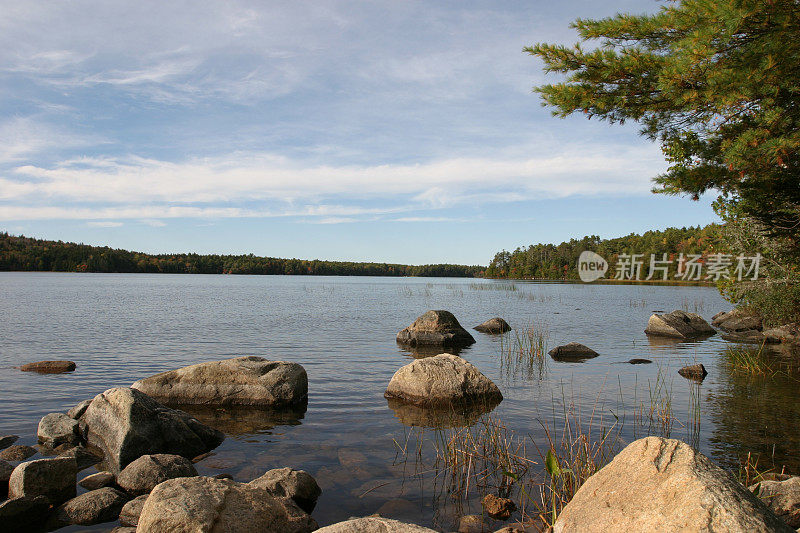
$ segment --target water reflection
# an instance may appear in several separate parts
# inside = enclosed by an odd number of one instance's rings
[[[468,348],[445,346],[419,346],[411,347],[397,343],[403,353],[416,359],[430,357],[445,353],[456,355],[458,356],[463,353],[468,351]]]
[[[279,410],[251,407],[232,407],[216,408],[207,406],[187,405],[172,406],[180,409],[190,414],[201,422],[223,432],[227,435],[235,436],[262,433],[270,430],[277,426],[291,426],[300,425],[307,409],[306,403],[288,408]]]
[[[447,428],[468,427],[474,425],[482,415],[490,413],[500,402],[499,400],[491,402],[480,402],[464,406],[455,405],[444,408],[426,408],[404,403],[396,399],[387,399],[388,405],[394,412],[394,416],[403,424],[410,427]]]

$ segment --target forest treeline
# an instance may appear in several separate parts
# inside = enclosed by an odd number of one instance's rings
[[[116,273],[162,273],[315,275],[451,277],[472,277],[481,276],[485,267],[447,264],[413,265],[272,258],[250,255],[204,255],[192,253],[178,254],[151,254],[58,241],[44,240],[11,235],[0,231],[0,271],[48,271]]]
[[[582,251],[592,251],[603,257],[610,264],[606,278],[614,278],[621,254],[641,254],[641,280],[647,276],[652,254],[660,262],[666,256],[666,262],[659,265],[668,265],[668,279],[675,279],[679,256],[700,255],[706,258],[713,253],[721,253],[719,236],[721,225],[711,224],[703,227],[668,228],[664,230],[648,231],[641,235],[632,233],[627,236],[610,239],[602,239],[596,235],[575,239],[559,244],[537,244],[518,248],[511,252],[504,250],[496,254],[485,272],[486,277],[518,279],[578,279],[577,261]]]

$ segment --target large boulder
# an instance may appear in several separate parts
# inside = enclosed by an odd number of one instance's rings
[[[62,413],[51,413],[46,415],[40,420],[37,431],[37,436],[40,443],[53,448],[63,444],[78,445],[81,441],[81,428],[78,421]]]
[[[389,399],[393,398],[404,402],[422,406],[441,406],[476,403],[493,404],[499,403],[503,397],[498,387],[471,364],[460,357],[450,354],[441,354],[436,356],[417,360],[400,368],[391,379],[384,396]]]
[[[350,519],[346,521],[333,524],[316,530],[316,533],[435,533],[435,530],[417,525],[377,516],[371,516],[367,517]]]
[[[138,520],[137,533],[164,533],[224,531],[228,533],[247,533],[255,531],[282,533],[305,533],[317,529],[316,522],[289,499],[278,500],[266,489],[225,479],[217,479],[206,477],[169,479],[157,486],[146,500]]]
[[[452,313],[442,310],[430,310],[425,313],[415,320],[413,324],[397,333],[397,342],[408,346],[421,346],[430,345],[448,347],[464,347],[475,343],[475,339],[459,323]]]
[[[135,382],[131,387],[168,404],[229,406],[236,405],[270,407],[292,406],[307,402],[308,384],[306,371],[300,364],[267,360],[260,357],[247,356],[230,359],[197,364],[155,375]]]
[[[672,312],[664,314],[653,314],[650,318],[645,333],[649,335],[658,336],[671,337],[681,339],[692,339],[700,337],[706,337],[715,334],[716,330],[712,327],[699,315],[692,313],[688,313],[681,310],[676,310]]]
[[[158,453],[176,454],[189,458],[195,457],[216,447],[224,440],[224,434],[201,423],[182,411],[167,408],[140,391],[132,388],[112,388],[96,396],[80,419],[88,425],[88,443],[102,450],[109,468],[117,473],[142,455]]]
[[[290,498],[304,511],[310,514],[316,506],[316,502],[322,491],[313,477],[303,470],[295,470],[287,467],[271,470],[251,481],[248,485],[265,489],[274,496],[280,498]]]
[[[483,333],[492,334],[501,334],[510,331],[512,328],[505,320],[499,317],[490,319],[479,325],[474,327],[475,330]]]
[[[596,357],[599,355],[596,351],[582,344],[575,342],[571,342],[564,345],[558,346],[548,352],[553,359],[558,361],[577,362]]]
[[[128,464],[117,476],[117,484],[130,494],[136,496],[151,492],[155,486],[168,479],[197,476],[198,474],[194,466],[190,460],[179,455],[169,454],[153,454],[142,456]]]
[[[747,489],[709,459],[681,441],[656,437],[648,437],[633,442],[625,448],[607,465],[587,480],[561,512],[553,528],[553,532],[660,531],[767,532],[794,532]]]
[[[64,360],[50,360],[48,361],[41,361],[24,364],[20,368],[21,371],[42,373],[61,373],[74,371],[76,367],[75,362]]]
[[[800,528],[800,477],[795,476],[785,480],[780,481],[774,480],[766,480],[749,487],[757,496],[765,502],[770,509],[790,526],[794,528]]]
[[[712,317],[712,325],[717,327],[727,332],[731,332],[735,333],[748,331],[752,330],[761,331],[763,327],[762,319],[742,309],[737,308],[727,312],[722,312],[717,314]]]
[[[129,496],[112,487],[105,487],[84,493],[62,504],[56,511],[54,519],[55,525],[60,526],[71,524],[84,525],[91,525],[113,521],[117,519],[123,506],[129,501]]]
[[[76,485],[77,467],[74,459],[57,457],[46,459],[40,459],[22,463],[16,466],[9,479],[9,498],[15,498],[43,496],[52,504],[58,504],[71,498],[76,495]]]

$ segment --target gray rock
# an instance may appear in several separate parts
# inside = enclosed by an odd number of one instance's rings
[[[712,325],[717,327],[727,332],[741,332],[753,330],[761,331],[763,327],[763,322],[760,318],[742,309],[733,309],[732,311],[719,313],[712,318]]]
[[[77,471],[80,471],[99,463],[104,459],[93,452],[82,446],[78,446],[58,454],[58,457],[73,458],[76,462]]]
[[[16,466],[9,479],[9,498],[45,496],[51,504],[58,504],[75,496],[76,492],[76,479],[77,469],[74,459],[55,457],[57,458],[40,459],[22,463]]]
[[[77,420],[81,417],[88,407],[92,400],[93,399],[88,399],[79,403],[70,409],[67,413],[69,417]]]
[[[416,319],[412,325],[400,331],[397,335],[397,342],[409,346],[421,346],[430,345],[448,347],[464,347],[475,343],[475,339],[459,323],[452,313],[442,310],[430,310]]]
[[[304,368],[300,364],[277,361],[270,361],[260,357],[250,356],[198,364],[158,374],[135,382],[132,387],[166,403],[187,405],[196,404],[222,406],[242,405],[247,406],[278,407],[307,403],[308,386],[307,375]]]
[[[442,406],[482,402],[487,403],[499,403],[503,397],[498,387],[471,364],[459,357],[451,354],[441,354],[436,356],[417,360],[400,368],[391,379],[384,396],[389,399],[393,398],[404,402],[422,406]]]
[[[649,335],[671,337],[685,340],[709,336],[715,334],[716,330],[712,327],[700,316],[693,313],[688,313],[680,310],[676,310],[666,314],[653,314],[650,318],[645,333]]]
[[[258,478],[251,481],[248,485],[263,488],[275,497],[284,498],[290,498],[304,511],[310,514],[316,506],[316,502],[322,491],[313,477],[303,470],[296,470],[287,467],[268,471]]]
[[[436,533],[434,530],[424,527],[387,518],[377,517],[369,516],[371,517],[356,518],[330,525],[316,530],[316,533]]]
[[[703,364],[696,364],[687,366],[686,366],[678,370],[678,373],[685,378],[700,381],[704,380],[708,374]]]
[[[47,519],[50,505],[46,497],[40,496],[34,497],[24,497],[12,499],[0,503],[0,524],[4,533],[26,533],[32,531],[36,531]]]
[[[74,371],[76,367],[75,363],[71,361],[60,361],[56,360],[54,361],[43,361],[28,363],[21,366],[19,370],[27,372],[48,373],[61,373]]]
[[[759,330],[746,330],[742,331],[721,333],[721,337],[726,341],[750,344],[780,344],[782,341],[779,336],[775,336]]]
[[[125,504],[119,514],[119,521],[124,526],[137,526],[144,504],[149,495],[145,494],[137,497]]]
[[[137,529],[138,533],[196,532],[224,531],[231,533],[261,531],[272,531],[286,533],[305,533],[317,529],[317,523],[289,499],[278,500],[265,489],[229,480],[219,480],[207,477],[192,477],[167,480],[157,486],[146,500],[139,518]]]
[[[78,482],[80,486],[88,490],[94,490],[112,485],[115,483],[115,477],[113,473],[106,471],[103,471],[92,474],[86,476]]]
[[[23,461],[36,454],[37,450],[35,448],[25,445],[12,445],[0,451],[0,459],[10,461]]]
[[[3,460],[0,460],[0,499],[6,498],[8,493],[8,483],[12,472],[14,468],[7,462]]]
[[[769,480],[758,483],[749,487],[776,515],[782,519],[790,526],[794,528],[800,527],[800,477],[795,476],[783,481],[773,481]]]
[[[175,454],[190,458],[206,452],[218,446],[224,438],[224,434],[201,423],[184,412],[168,408],[136,389],[114,387],[95,397],[80,419],[88,425],[88,443],[102,450],[110,470],[118,472],[140,456],[148,454],[165,453]]]
[[[512,329],[508,323],[503,319],[499,317],[490,319],[479,325],[474,327],[475,330],[483,333],[492,334],[501,334],[509,331]]]
[[[656,437],[648,437],[633,442],[625,448],[607,465],[587,480],[561,512],[553,528],[554,533],[577,531],[585,532],[630,531],[712,531],[716,533],[737,532],[794,532],[749,491],[718,466],[683,442]]]
[[[55,521],[60,525],[74,524],[79,525],[92,525],[116,520],[129,497],[117,489],[109,487],[99,489],[84,493],[64,503],[56,510]]]
[[[1,437],[0,438],[0,450],[7,448],[17,441],[19,437],[18,435],[6,435]]]
[[[590,348],[582,344],[575,342],[571,342],[565,345],[557,346],[548,352],[553,359],[559,361],[580,361],[591,358],[597,357],[599,354]]]
[[[192,462],[188,459],[179,455],[167,454],[154,454],[152,455],[144,455],[128,464],[117,477],[117,484],[129,493],[136,496],[149,493],[155,486],[164,481],[175,478],[197,476],[198,474]]]
[[[46,415],[40,420],[37,431],[37,436],[40,443],[53,448],[62,444],[69,444],[76,445],[81,442],[81,433],[78,421],[62,413],[51,413]]]

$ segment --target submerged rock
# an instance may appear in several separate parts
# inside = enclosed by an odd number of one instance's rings
[[[626,362],[633,365],[644,364],[650,364],[653,362],[652,361],[648,359],[638,358],[633,358]]]
[[[88,443],[102,450],[109,468],[117,473],[143,454],[168,453],[191,458],[217,447],[224,440],[224,434],[201,423],[184,412],[166,407],[138,390],[129,388],[112,388],[96,396],[80,419],[88,425]]]
[[[36,454],[38,452],[35,448],[25,445],[15,445],[7,446],[7,448],[0,451],[0,459],[10,461],[23,461]]]
[[[688,379],[692,379],[698,381],[703,381],[708,374],[703,364],[697,364],[693,365],[685,366],[677,371],[682,376]]]
[[[387,398],[388,407],[394,412],[394,416],[403,424],[410,427],[448,428],[465,427],[474,425],[482,415],[489,413],[498,405],[500,401],[481,401],[463,405],[447,405],[439,407],[424,407],[412,404],[393,398]]]
[[[490,403],[499,403],[503,397],[498,387],[471,364],[457,356],[449,354],[441,354],[436,356],[417,360],[400,368],[391,379],[384,396],[420,406],[442,406],[474,403],[479,402]]]
[[[256,531],[290,533],[306,533],[317,529],[317,525],[313,518],[296,506],[291,499],[277,499],[265,489],[225,479],[221,480],[208,477],[192,477],[167,480],[157,486],[146,500],[138,521],[137,531],[141,533],[164,532],[209,532],[213,531],[242,532]]]
[[[1,437],[0,438],[0,450],[7,448],[13,444],[19,439],[19,435],[6,435]]]
[[[295,470],[291,468],[281,468],[268,471],[264,474],[248,483],[248,485],[265,489],[274,496],[280,498],[290,498],[304,511],[310,514],[314,509],[322,490],[312,476],[303,470]]]
[[[190,477],[199,475],[190,460],[179,455],[169,454],[153,454],[142,456],[128,464],[117,476],[117,484],[130,494],[136,496],[151,492],[155,486],[166,480],[181,477]]]
[[[278,407],[297,405],[307,402],[308,382],[305,369],[300,364],[278,361],[270,361],[260,357],[248,356],[197,364],[155,375],[136,382],[131,386],[158,400],[172,404],[228,406],[232,405]]]
[[[484,509],[490,517],[499,520],[507,520],[516,509],[516,506],[511,499],[499,497],[492,494],[487,494],[481,502]]]
[[[575,342],[571,342],[565,345],[557,346],[548,352],[553,359],[559,361],[580,361],[591,358],[597,357],[599,354],[590,348],[582,344]]]
[[[412,325],[400,331],[397,335],[397,343],[411,346],[432,345],[447,347],[464,347],[475,343],[475,339],[459,323],[453,314],[444,310],[430,310],[416,319]]]
[[[683,442],[656,437],[648,437],[634,442],[625,448],[607,465],[587,480],[561,512],[553,528],[554,533],[577,531],[588,532],[627,531],[713,531],[717,533],[732,532],[794,532],[749,491],[718,466]]]
[[[22,463],[16,466],[9,479],[9,498],[14,498],[44,496],[51,504],[58,504],[75,496],[76,492],[76,481],[77,469],[74,459],[56,457],[56,458],[40,459]]]
[[[499,334],[507,332],[512,329],[508,323],[503,318],[498,317],[487,320],[487,321],[473,328],[477,331],[490,334]]]
[[[434,530],[417,525],[403,522],[387,518],[371,516],[362,518],[354,518],[346,521],[333,524],[316,530],[317,533],[436,533]]]
[[[663,314],[653,314],[650,318],[645,333],[649,335],[662,336],[683,339],[691,339],[713,335],[717,332],[699,315],[693,313],[689,313],[679,310],[672,311],[674,312]]]
[[[19,367],[21,371],[43,373],[61,373],[74,371],[76,368],[75,362],[64,360],[63,361],[55,360],[53,361],[43,361],[28,363]]]
[[[749,487],[776,515],[782,519],[790,526],[794,528],[800,528],[800,477],[795,476],[785,480],[781,481],[766,480]]]

